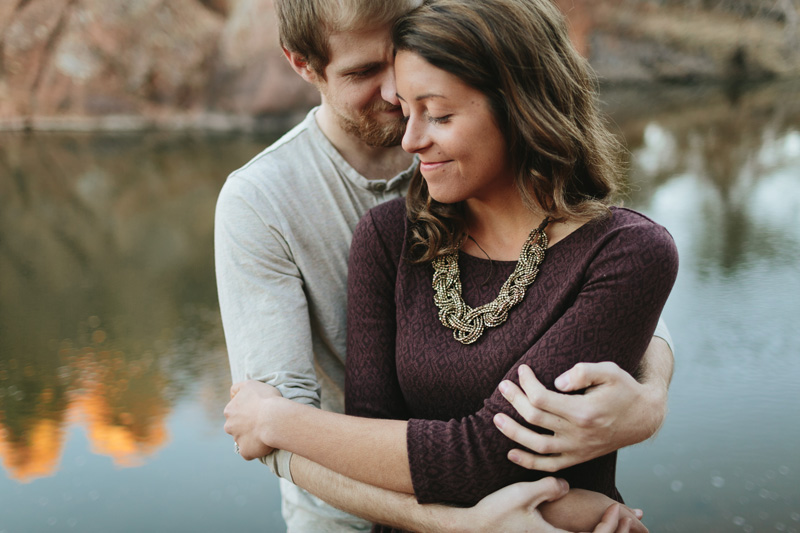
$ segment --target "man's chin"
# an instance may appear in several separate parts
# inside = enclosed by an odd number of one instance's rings
[[[405,129],[405,125],[402,120],[395,119],[384,123],[378,123],[377,121],[363,122],[359,125],[357,135],[361,141],[369,146],[387,148],[394,147],[400,145]]]

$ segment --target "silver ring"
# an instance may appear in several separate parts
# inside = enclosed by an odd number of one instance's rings
[[[240,455],[240,448],[238,443],[236,442],[234,442],[234,446],[235,452],[237,455]]]

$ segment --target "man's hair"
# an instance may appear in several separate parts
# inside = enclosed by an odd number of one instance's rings
[[[527,206],[540,208],[553,219],[569,218],[586,220],[607,215],[609,204],[621,181],[621,144],[609,131],[599,113],[596,98],[596,78],[589,64],[572,46],[563,16],[550,0],[426,0],[421,7],[400,18],[394,26],[392,38],[397,51],[410,51],[483,93],[490,104],[496,123],[506,140],[520,193]],[[459,204],[441,204],[431,198],[419,172],[412,179],[407,199],[409,217],[414,223],[412,254],[420,263],[457,250],[466,233],[463,206]]]
[[[329,37],[334,33],[365,30],[393,24],[395,20],[419,5],[422,0],[275,0],[275,7],[278,17],[280,42],[283,47],[304,57],[313,70],[324,77],[324,70],[330,62]]]

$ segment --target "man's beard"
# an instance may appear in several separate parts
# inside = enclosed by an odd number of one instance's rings
[[[394,106],[385,101],[380,100],[358,114],[356,120],[337,113],[341,128],[349,134],[353,135],[369,146],[387,148],[397,146],[401,143],[405,130],[405,121],[401,118],[393,119],[383,124],[376,119],[377,113],[399,109],[399,106]]]

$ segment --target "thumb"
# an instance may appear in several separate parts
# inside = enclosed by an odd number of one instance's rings
[[[624,524],[620,527],[619,521],[620,515],[620,508],[619,504],[614,504],[607,508],[607,509],[603,515],[601,521],[592,532],[595,533],[627,533],[630,526]]]
[[[597,385],[615,380],[622,370],[614,362],[601,362],[599,363],[578,363],[569,370],[556,378],[554,383],[557,389],[563,392],[575,391],[585,389]]]
[[[569,492],[569,484],[563,479],[552,477],[547,477],[534,482],[520,483],[523,497],[528,499],[528,505],[533,508],[538,508],[543,502],[559,500]]]

